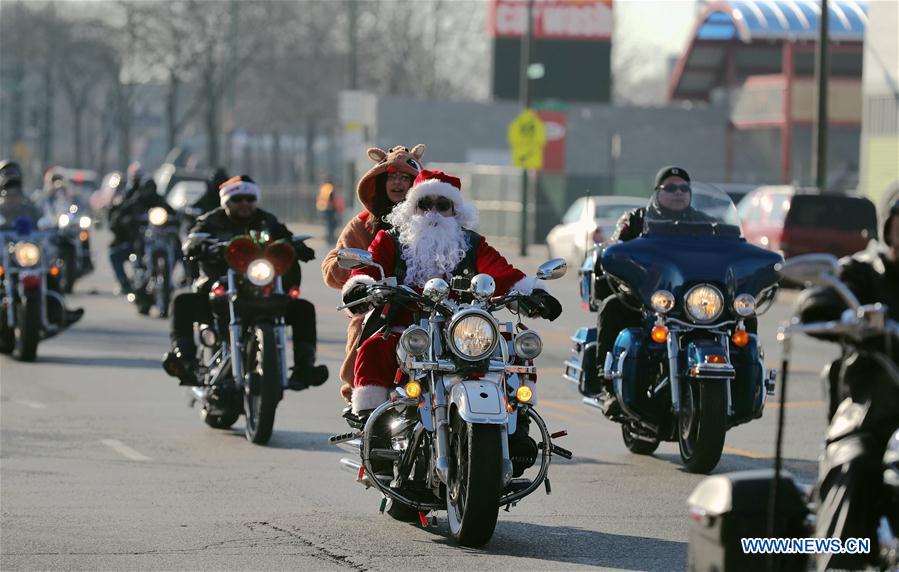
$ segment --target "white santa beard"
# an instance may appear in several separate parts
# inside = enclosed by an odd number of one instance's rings
[[[454,217],[445,217],[435,212],[431,211],[423,215],[417,213],[411,216],[397,228],[399,232],[399,241],[402,247],[402,257],[406,265],[406,275],[404,281],[407,285],[421,287],[431,278],[446,278],[465,257],[467,246],[463,229]]]

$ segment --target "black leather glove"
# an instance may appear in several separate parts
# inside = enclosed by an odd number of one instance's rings
[[[368,296],[367,286],[363,284],[357,284],[349,290],[343,295],[343,300],[344,304],[350,304]],[[369,309],[371,304],[359,304],[346,309],[355,314],[365,314]]]
[[[299,261],[303,262],[307,262],[315,258],[315,254],[314,250],[309,247],[304,243],[300,242],[295,244],[296,256]]]
[[[521,301],[522,302],[527,314],[531,316],[538,316],[551,321],[555,320],[562,312],[562,307],[558,300],[544,290],[534,290],[531,295]]]

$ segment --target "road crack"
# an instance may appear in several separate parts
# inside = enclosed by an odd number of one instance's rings
[[[301,544],[313,550],[311,557],[327,562],[362,572],[367,572],[367,568],[350,560],[349,556],[338,554],[326,547],[318,544],[304,537],[297,528],[291,527],[287,528],[263,521],[256,521],[245,524],[254,532],[260,529],[272,530],[286,535],[297,541]]]

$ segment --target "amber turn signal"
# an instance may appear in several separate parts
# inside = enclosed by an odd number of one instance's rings
[[[664,343],[668,338],[668,329],[663,325],[657,325],[652,328],[651,334],[651,338],[654,342],[659,343]]]
[[[53,277],[58,277],[60,273],[60,271],[59,267],[54,265],[55,266],[51,266],[49,270],[49,274]]]
[[[530,402],[533,397],[533,392],[530,387],[525,385],[521,385],[516,391],[516,397],[518,401],[522,403],[526,403]]]
[[[407,397],[412,398],[419,398],[422,393],[422,389],[420,383],[416,381],[409,381],[405,386],[405,390]]]
[[[750,341],[750,337],[748,333],[744,330],[736,330],[733,334],[732,339],[733,343],[738,347],[743,347],[747,345]]]
[[[723,355],[709,355],[705,357],[705,363],[723,364],[727,363],[727,358]]]

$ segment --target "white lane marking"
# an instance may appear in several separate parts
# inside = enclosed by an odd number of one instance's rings
[[[33,409],[45,409],[48,407],[44,404],[39,402],[34,401],[22,400],[15,400],[15,404],[16,403],[23,405]]]
[[[136,461],[148,461],[153,460],[149,457],[143,455],[120,441],[111,439],[106,439],[99,441],[103,444],[111,448],[120,454],[129,459]]]

